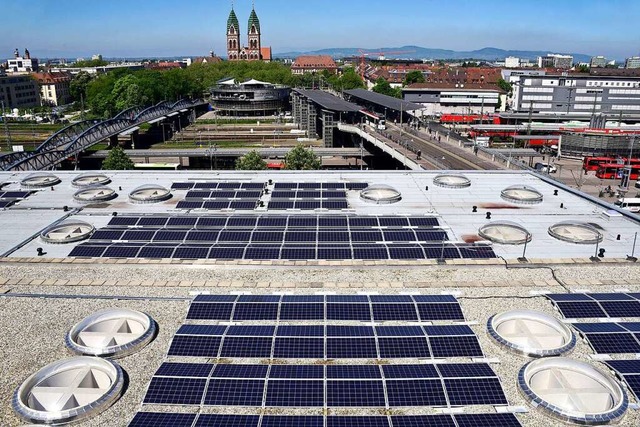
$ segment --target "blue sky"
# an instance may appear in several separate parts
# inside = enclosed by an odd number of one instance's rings
[[[371,49],[409,45],[458,50],[472,50],[487,47],[510,49],[584,53],[621,59],[640,53],[640,29],[636,21],[640,13],[640,0],[538,0],[534,1],[458,0],[406,0],[400,1],[378,0],[256,0],[256,9],[261,21],[264,45],[271,45],[275,53],[297,50],[312,50],[331,47],[360,47]],[[76,57],[99,53],[109,57],[203,55],[212,49],[224,56],[226,22],[231,2],[226,0],[105,0],[2,0],[2,12],[0,16],[0,58],[10,57],[14,48],[29,48],[35,57]],[[235,6],[244,34],[251,5],[251,0],[235,0]]]

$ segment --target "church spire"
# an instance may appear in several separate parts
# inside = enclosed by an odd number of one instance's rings
[[[260,31],[260,22],[258,17],[255,11],[255,2],[253,2],[252,5],[252,10],[249,18],[248,25],[249,33],[253,29],[251,28],[255,26],[256,31],[259,35]]]
[[[232,8],[228,18],[227,25],[227,31],[228,33],[233,25],[234,28],[236,33],[240,32],[239,31],[239,22],[237,17],[233,6],[233,1],[232,4]]]

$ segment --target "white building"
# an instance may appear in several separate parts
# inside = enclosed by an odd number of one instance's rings
[[[640,68],[640,56],[635,56],[633,57],[627,58],[625,62],[625,68],[630,69]]]
[[[70,74],[64,73],[34,73],[33,76],[40,87],[41,105],[56,106],[67,104],[71,102],[70,85],[72,78]]]
[[[573,64],[573,56],[569,55],[555,54],[549,54],[542,57],[538,57],[538,68],[551,68],[570,69]]]
[[[18,49],[16,49],[14,53],[14,58],[8,60],[8,67],[7,71],[14,74],[19,73],[29,73],[38,71],[38,59],[32,58],[31,59],[29,51],[25,49],[24,57],[20,56]]]
[[[510,57],[505,58],[504,66],[507,68],[516,68],[520,67],[520,58],[510,56]]]
[[[478,114],[483,113],[488,114],[504,110],[506,102],[506,94],[500,88],[495,85],[473,83],[469,84],[435,83],[417,83],[402,90],[404,100],[424,106],[424,115],[451,114]]]
[[[606,57],[602,56],[596,56],[591,58],[589,66],[591,67],[589,68],[598,68],[598,67],[602,68],[606,67],[607,63],[607,61]]]

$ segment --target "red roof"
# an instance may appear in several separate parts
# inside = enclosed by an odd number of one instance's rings
[[[58,83],[69,82],[73,79],[69,74],[63,73],[54,73],[44,72],[42,73],[32,73],[33,76],[39,84],[53,84]]]
[[[327,55],[307,55],[303,56],[296,58],[292,65],[292,68],[315,68],[336,69],[337,65],[331,56]]]
[[[272,54],[271,47],[261,47],[261,56],[263,61],[271,61],[272,59]]]

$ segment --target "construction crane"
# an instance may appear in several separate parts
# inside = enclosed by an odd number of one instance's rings
[[[358,51],[360,55],[360,75],[363,81],[365,80],[365,76],[366,60],[367,57],[377,57],[378,60],[383,61],[385,60],[387,55],[393,55],[406,54],[416,52],[411,50],[403,51],[387,51],[371,52],[360,49]]]

